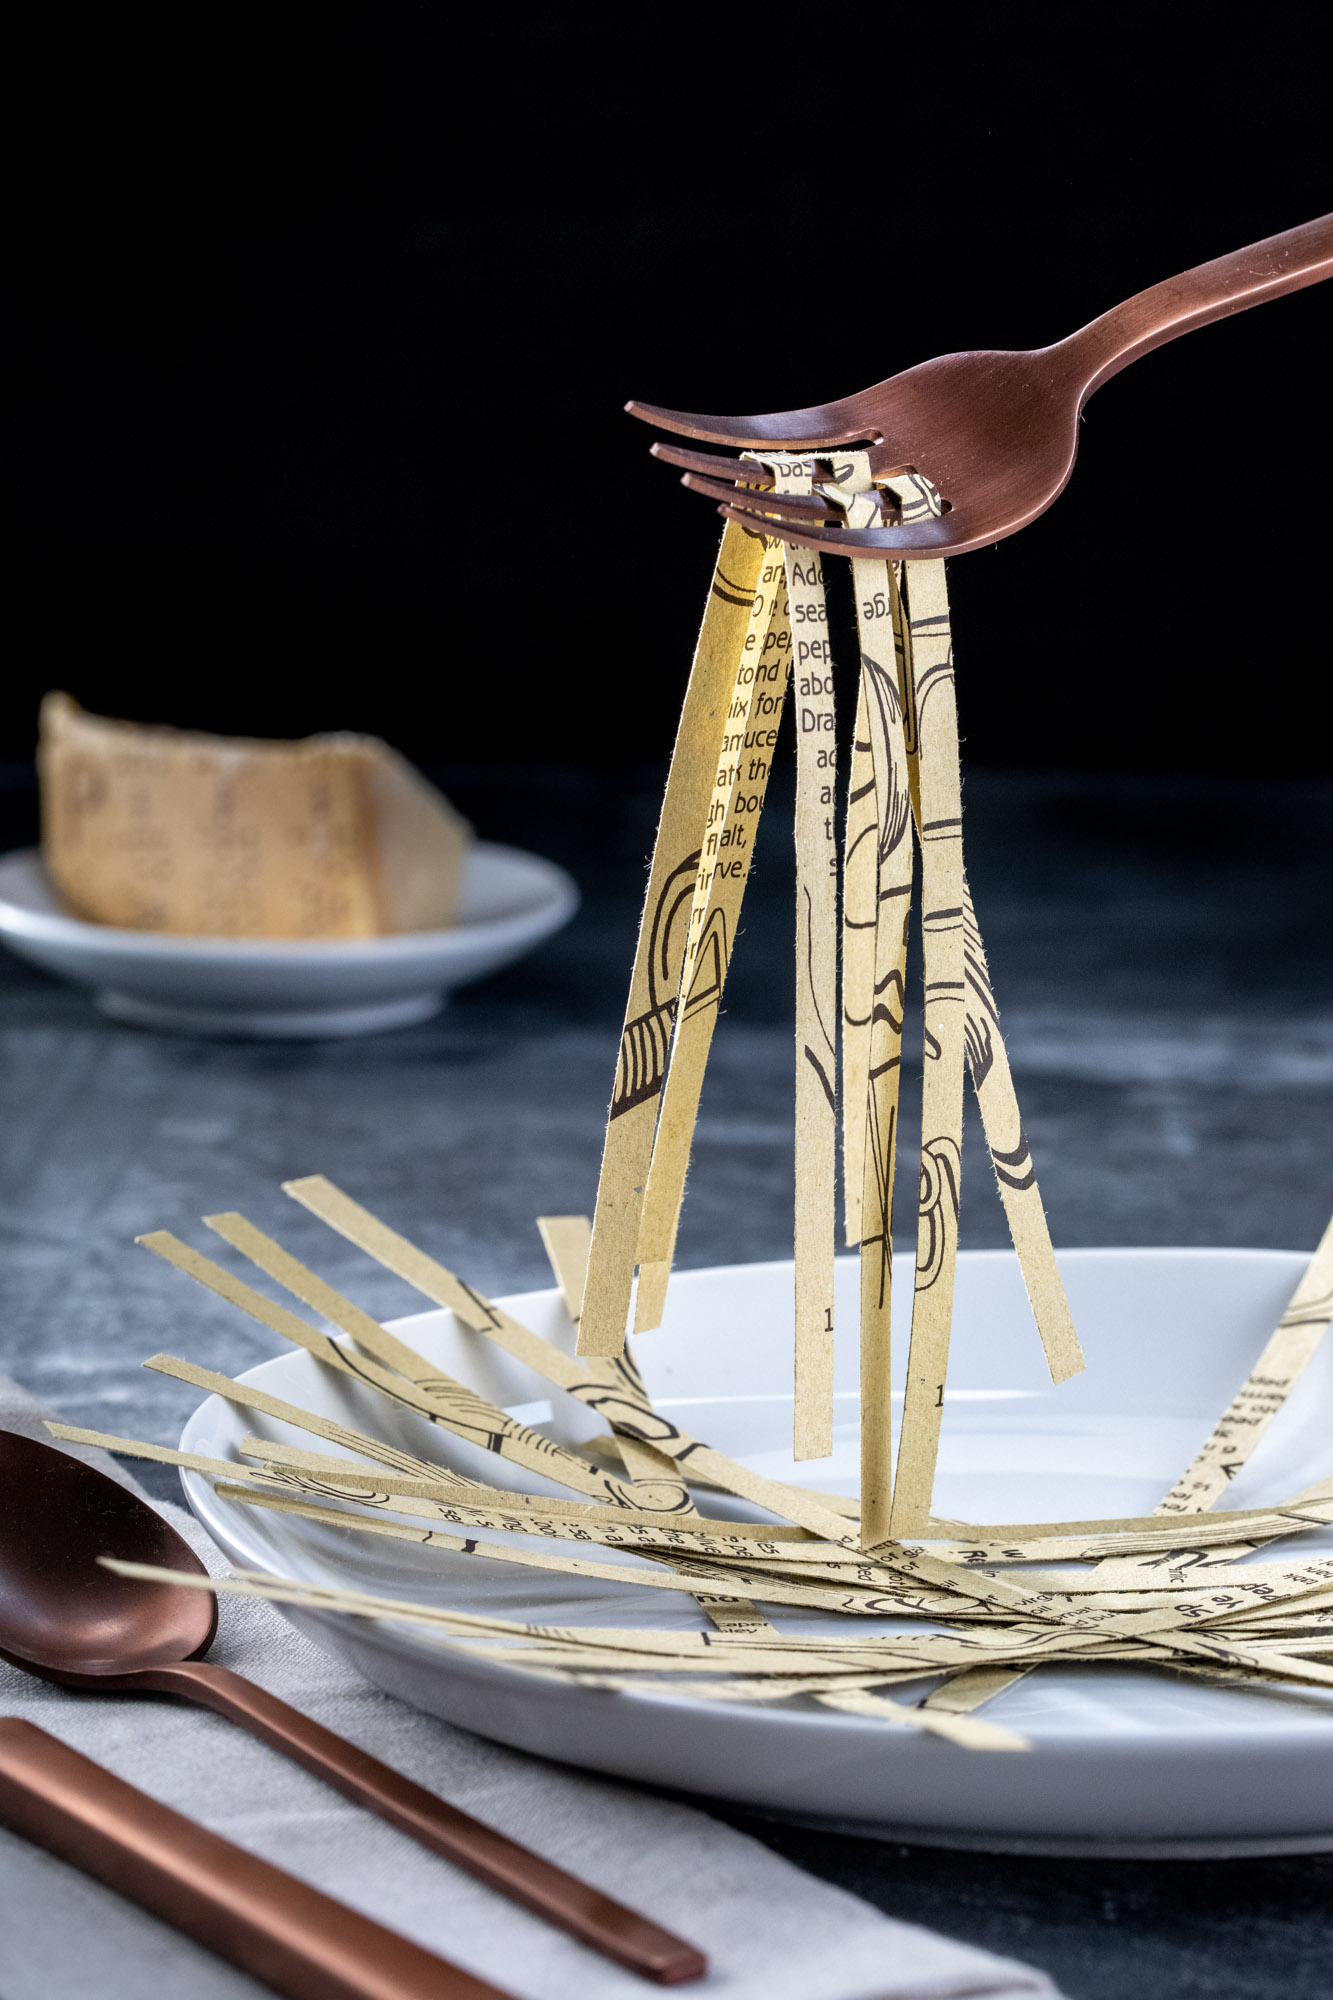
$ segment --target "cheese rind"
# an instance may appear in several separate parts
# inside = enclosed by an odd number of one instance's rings
[[[358,938],[443,927],[455,920],[471,829],[449,803],[401,757],[375,738],[342,733],[277,743],[126,723],[87,714],[66,694],[52,692],[42,701],[39,752],[44,860],[55,887],[71,914],[109,926],[181,934],[262,938]]]

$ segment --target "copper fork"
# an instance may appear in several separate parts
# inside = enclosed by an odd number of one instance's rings
[[[698,440],[745,448],[811,451],[820,456],[839,446],[869,443],[871,472],[878,485],[892,472],[911,469],[928,477],[944,496],[943,515],[902,524],[890,503],[881,510],[886,524],[857,531],[824,525],[842,518],[837,507],[818,498],[763,498],[724,481],[760,488],[772,483],[760,467],[658,444],[653,454],[686,470],[685,485],[723,501],[723,514],[783,539],[854,556],[937,558],[959,554],[1014,534],[1047,509],[1060,494],[1074,469],[1080,411],[1095,390],[1142,355],[1198,327],[1333,276],[1333,215],[1326,215],[1173,277],[1131,297],[1060,342],[1035,351],[974,351],[937,357],[846,398],[797,410],[750,416],[701,416],[631,400],[626,410],[645,421]]]

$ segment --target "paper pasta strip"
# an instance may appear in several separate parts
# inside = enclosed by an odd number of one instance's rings
[[[562,1476],[546,1470],[546,1453],[563,1449],[452,1380],[239,1215],[230,1214],[206,1218],[207,1223],[258,1266],[414,1384],[426,1400],[399,1395],[410,1407],[435,1419],[437,1408],[453,1420],[446,1427],[466,1426],[458,1432],[472,1442],[504,1436],[507,1446],[487,1446],[546,1476]],[[629,1480],[608,1482],[594,1470],[591,1487],[585,1482],[588,1469],[581,1459],[572,1459],[584,1481],[576,1490],[602,1493],[622,1505],[693,1509],[681,1484],[657,1476],[650,1488],[631,1470]],[[569,1272],[581,1282],[586,1268],[587,1218],[563,1218],[562,1244],[576,1259]],[[392,1396],[398,1393],[396,1385],[380,1376],[370,1376],[371,1385]],[[352,1369],[339,1349],[336,1365],[367,1378],[363,1369]],[[321,1350],[316,1358],[329,1359]]]
[[[635,1331],[646,1331],[660,1325],[702,1085],[748,876],[790,672],[791,641],[782,555],[774,543],[766,543],[749,625],[738,658],[693,891],[668,1073],[662,1093],[640,1223]],[[586,1309],[580,1351],[615,1353],[619,1347],[594,1348],[588,1335]]]
[[[587,1217],[538,1217],[538,1226],[572,1323],[577,1326],[586,1279],[592,1231]],[[613,1434],[606,1442],[620,1459],[636,1492],[644,1494],[645,1504],[680,1513],[692,1513],[695,1507],[686,1486],[670,1460],[638,1440]],[[582,1364],[591,1377],[613,1387],[642,1391],[641,1382],[627,1347],[613,1360],[591,1357]]]
[[[235,1404],[284,1423],[411,1476],[455,1483],[460,1491],[486,1489],[478,1483],[380,1440],[319,1416],[257,1388],[173,1356],[159,1354],[146,1360],[143,1366],[189,1383]],[[123,1442],[113,1449],[129,1449]]]
[[[689,1527],[614,1509],[556,1511],[546,1502],[499,1489],[458,1498],[436,1483],[437,1498],[404,1495],[398,1479],[381,1475],[377,1482],[344,1461],[319,1458],[256,1439],[246,1439],[245,1455],[262,1461],[254,1466],[62,1426],[50,1426],[53,1435],[131,1456],[191,1469],[219,1483],[219,1491],[232,1482],[283,1488],[314,1502],[337,1500],[383,1513],[401,1514],[462,1527],[628,1550],[654,1561],[672,1555],[761,1564],[766,1555],[784,1545],[743,1531],[753,1524],[714,1523],[701,1516]]]
[[[963,880],[966,1053],[994,1171],[1029,1300],[1053,1381],[1058,1383],[1081,1371],[1084,1363],[1053,1250],[1009,1066],[980,931],[965,876]],[[920,475],[894,475],[890,483],[902,504],[904,520],[938,516],[942,506],[938,490]],[[921,814],[915,743],[911,747],[913,806],[920,833]],[[891,585],[918,571],[923,565],[888,565]],[[901,616],[897,622],[901,664],[906,668],[909,655],[908,637]]]
[[[320,1175],[285,1184],[285,1190],[354,1243],[534,1370],[603,1415],[617,1433],[649,1443],[680,1468],[826,1538],[843,1539],[856,1505],[835,1495],[817,1495],[751,1471],[684,1432],[655,1409],[623,1369],[623,1357],[605,1365],[608,1374],[594,1378],[581,1363],[540,1338],[382,1222]]]
[[[826,1457],[832,1452],[837,1118],[837,853],[834,836],[837,751],[833,667],[819,553],[784,541],[782,549],[791,626],[791,665],[796,746],[794,842],[796,858],[794,1252],[795,1322],[794,1458],[801,1460]],[[816,469],[814,459],[761,456],[779,493],[811,493]]]
[[[931,1706],[929,1701],[914,1709],[867,1691],[840,1691],[817,1694],[816,1699],[829,1708],[884,1721],[898,1727],[914,1728],[943,1738],[963,1748],[994,1752],[1030,1751],[1032,1742],[1020,1735],[988,1723],[975,1721],[966,1710]]]
[[[247,1436],[240,1448],[244,1458],[260,1461],[250,1465],[50,1421],[46,1427],[55,1438],[194,1471],[216,1481],[285,1484],[312,1498],[335,1498],[386,1511],[412,1512],[462,1525],[650,1551],[658,1547],[727,1558],[761,1557],[783,1544],[773,1538],[800,1534],[790,1527],[766,1528],[760,1523],[719,1521],[696,1515],[697,1527],[678,1528],[673,1516],[638,1514],[455,1481],[442,1466],[434,1480],[417,1479],[400,1472],[361,1466],[355,1461],[310,1453],[268,1440]]]
[[[998,1696],[1024,1677],[1025,1669],[1002,1666],[967,1667],[950,1676],[927,1696],[921,1705],[924,1710],[961,1716],[970,1715],[979,1707]]]
[[[343,1509],[258,1490],[250,1485],[218,1483],[218,1494],[241,1504],[270,1509],[358,1532],[402,1540],[448,1553],[492,1560],[589,1579],[692,1595],[695,1587],[688,1572],[676,1576],[661,1570],[584,1561],[494,1541],[486,1541],[354,1514]],[[708,1567],[709,1589],[717,1595],[874,1617],[899,1615],[913,1608],[911,1595],[846,1585],[805,1584],[774,1581],[750,1569],[721,1570],[715,1565]]]
[[[1331,1220],[1315,1253],[1276,1329],[1244,1382],[1187,1470],[1156,1509],[1159,1514],[1191,1513],[1211,1509],[1246,1462],[1300,1378],[1324,1338],[1333,1314],[1333,1224]]]
[[[925,822],[951,816],[924,806],[919,710],[923,674],[918,631],[907,598],[928,588],[936,597],[936,653],[949,631],[943,565],[919,563],[889,569],[889,582],[901,589],[898,622],[914,804],[923,857],[923,887],[934,863],[947,859],[952,886],[941,888],[944,909],[961,906],[964,1042],[997,1180],[1024,1280],[1053,1379],[1058,1382],[1081,1370],[1083,1361],[1054,1254],[1015,1095],[979,929],[961,862],[961,790],[957,790],[958,836],[943,855],[933,852],[940,827],[928,839]],[[957,1168],[961,1167],[961,1100],[957,1101],[957,1153],[952,1125],[937,1148],[923,1126],[922,1213],[918,1234],[917,1308],[921,1307],[921,1251],[942,1246],[947,1271],[950,1239],[956,1244]],[[916,1464],[916,1491],[895,1502],[895,1532],[907,1532],[902,1523],[918,1520],[938,1438],[938,1414],[932,1440],[928,1373],[913,1382],[910,1362],[903,1428],[915,1432],[913,1451],[898,1467]],[[944,1092],[946,1073],[956,1076],[956,1055],[950,1048],[944,1070],[931,1059],[936,1037],[928,1024],[933,991],[937,1001],[953,986],[960,940],[949,931],[936,937],[936,959],[950,961],[937,981],[927,968],[927,1029],[923,1089],[927,1099]],[[900,484],[903,506],[938,513],[940,496],[920,477]],[[954,745],[936,765],[935,776],[952,791],[957,764],[950,647],[948,718]],[[921,1355],[947,1362],[947,1327],[942,1348],[937,1334],[928,1336]],[[944,1299],[927,1301],[926,1327],[941,1319]],[[923,912],[923,939],[930,957],[930,924]],[[942,1408],[942,1383],[935,1384],[935,1412]]]
[[[577,1329],[581,1316],[591,1250],[591,1220],[585,1215],[539,1216],[538,1228],[571,1322]]]
[[[835,1643],[763,1638],[738,1643],[719,1635],[616,1628],[577,1628],[532,1624],[439,1608],[415,1602],[241,1570],[226,1576],[199,1576],[108,1556],[99,1559],[112,1572],[174,1587],[189,1587],[372,1618],[388,1617],[427,1626],[470,1650],[513,1661],[520,1657],[559,1656],[557,1648],[566,1648],[565,1657],[641,1662],[645,1670],[697,1673],[705,1663],[716,1670],[791,1677],[792,1664],[800,1663],[804,1686],[842,1682],[858,1671],[877,1680],[912,1677],[973,1661],[983,1644],[979,1639],[929,1635],[898,1642],[875,1639]],[[1065,1635],[1046,1635],[1017,1649],[1069,1656],[1072,1648]],[[522,1656],[516,1648],[495,1644],[491,1636],[516,1638],[532,1649]]]
[[[663,1577],[660,1570],[600,1563],[404,1525],[242,1485],[219,1482],[218,1495],[244,1505],[273,1510],[367,1534],[401,1540],[437,1550],[614,1583],[692,1593],[691,1577],[707,1578],[711,1589],[723,1597],[744,1598],[858,1616],[947,1615],[947,1600],[906,1589],[774,1578],[759,1568],[655,1554],[645,1556],[650,1563],[665,1564],[677,1574]],[[962,1580],[973,1603],[1000,1609],[1010,1602],[1040,1622],[1064,1623],[1084,1632],[1108,1632],[1155,1639],[1158,1633],[1175,1630],[1188,1614],[1152,1609],[1123,1616],[1100,1614],[972,1575]],[[962,1607],[964,1615],[977,1616],[975,1609]]]
[[[165,1231],[137,1239],[190,1277],[311,1354],[323,1364],[370,1387],[480,1449],[495,1453],[534,1473],[593,1497],[625,1498],[624,1483],[598,1471],[531,1426],[524,1425],[437,1369],[426,1382],[414,1383],[366,1355],[341,1346],[299,1317],[274,1303]],[[354,1326],[365,1318],[353,1307],[351,1314]],[[342,1297],[325,1288],[335,1303]]]
[[[1085,1364],[1054,1254],[1035,1170],[1025,1135],[970,889],[964,880],[964,962],[967,985],[965,1027],[968,1062],[1000,1195],[1053,1383],[1059,1383],[1082,1371]]]
[[[844,1226],[846,1244],[859,1248],[862,1238],[862,1184],[866,1146],[866,1107],[870,1062],[871,1015],[874,1003],[876,930],[878,901],[878,836],[876,795],[864,665],[860,680],[847,786],[844,833],[841,997]]]
[[[106,1556],[102,1563],[119,1574],[220,1593],[253,1596],[368,1617],[389,1617],[428,1626],[467,1649],[501,1655],[489,1636],[507,1634],[532,1645],[531,1660],[554,1656],[561,1645],[587,1661],[636,1655],[647,1671],[659,1673],[678,1662],[694,1673],[703,1659],[726,1672],[792,1676],[788,1661],[804,1663],[804,1684],[846,1685],[847,1670],[860,1660],[868,1673],[888,1678],[896,1665],[915,1674],[1035,1659],[1140,1660],[1148,1664],[1244,1674],[1253,1679],[1331,1684],[1333,1672],[1295,1652],[1196,1634],[1144,1644],[1065,1633],[924,1634],[833,1643],[762,1636],[738,1642],[722,1635],[531,1625],[247,1572],[225,1577],[194,1576]],[[732,1684],[732,1693],[746,1699],[751,1690]],[[505,1648],[502,1654],[513,1664],[519,1653]],[[640,1678],[622,1684],[644,1686]]]
[[[224,1478],[240,1482],[262,1482],[270,1480],[272,1475],[265,1470],[229,1460],[221,1460],[179,1449],[165,1447],[48,1420],[44,1426],[52,1436],[60,1440],[97,1448],[120,1455],[195,1471],[214,1480]]]
[[[538,1225],[572,1322],[577,1325],[585,1283],[590,1244],[590,1225],[585,1217],[538,1218]],[[624,1437],[615,1445],[635,1493],[649,1506],[667,1505],[677,1514],[698,1518],[691,1494],[671,1461],[651,1447]],[[716,1629],[734,1632],[752,1632],[768,1628],[768,1621],[753,1603],[722,1598],[711,1593],[695,1592],[696,1602]],[[626,1352],[617,1360],[632,1367]],[[634,1379],[641,1386],[635,1370]]]
[[[925,1013],[919,1213],[912,1331],[891,1518],[894,1535],[918,1533],[929,1517],[949,1348],[958,1235],[965,1046],[964,885],[962,858],[961,787],[949,613],[943,563],[924,561],[904,565],[902,616],[907,682],[904,693],[919,784]],[[874,1541],[879,1523],[864,1522],[863,1540]]]
[[[764,539],[730,523],[722,538],[680,721],[660,817],[633,966],[601,1164],[586,1295],[580,1320],[580,1345],[589,1354],[616,1354],[623,1344],[637,1259],[641,1211],[674,1021],[693,890],[733,692],[735,663],[744,644],[767,545]]]
[[[892,1232],[908,932],[913,870],[911,776],[905,727],[901,643],[895,632],[894,581],[886,564],[853,562],[861,656],[861,675],[876,801],[876,883],[873,986],[864,1106],[861,1170],[860,1307],[861,1480],[863,1540],[869,1546],[889,1533],[892,1474],[891,1383]]]

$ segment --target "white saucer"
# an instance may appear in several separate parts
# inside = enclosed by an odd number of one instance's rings
[[[316,1038],[359,1035],[418,1023],[437,1012],[448,989],[479,979],[525,954],[568,921],[578,906],[578,890],[569,875],[554,863],[517,849],[481,842],[467,856],[459,923],[447,929],[353,941],[277,941],[178,936],[118,929],[85,922],[62,912],[36,849],[0,858],[0,935],[15,953],[67,978],[94,986],[97,1007],[114,1019],[173,1032],[253,1038]]]
[[[1041,1668],[983,1711],[1032,1739],[1027,1754],[984,1754],[813,1706],[764,1707],[572,1688],[449,1651],[419,1627],[291,1609],[291,1621],[382,1686],[429,1712],[546,1757],[763,1810],[918,1842],[1023,1852],[1118,1855],[1269,1854],[1333,1849],[1333,1697],[1318,1691],[1257,1694],[1130,1668]],[[936,1499],[938,1513],[980,1521],[1086,1518],[1149,1511],[1189,1461],[1276,1323],[1308,1258],[1296,1253],[1226,1250],[1083,1250],[1060,1257],[1089,1371],[1054,1390],[1047,1378],[1013,1254],[974,1251],[960,1257],[954,1343]],[[856,1344],[840,1340],[835,1457],[797,1467],[790,1458],[792,1274],[788,1263],[682,1273],[673,1279],[663,1329],[636,1342],[636,1354],[657,1404],[693,1433],[769,1475],[842,1492],[855,1488]],[[189,1504],[229,1558],[243,1566],[522,1619],[703,1629],[690,1600],[436,1553],[220,1501],[202,1477],[183,1475]],[[434,1459],[507,1485],[506,1462],[466,1445],[293,1350],[242,1379]],[[592,1436],[603,1422],[438,1310],[395,1323],[406,1338],[449,1373],[570,1443]],[[1333,1470],[1333,1340],[1325,1345],[1227,1498],[1237,1508],[1288,1495]],[[211,1398],[189,1420],[183,1448],[232,1459],[247,1428],[306,1444],[306,1436]],[[503,1300],[532,1329],[572,1351],[574,1334],[555,1291]],[[901,1365],[912,1293],[910,1257],[897,1260],[894,1341]],[[856,1264],[838,1266],[839,1328],[855,1329]],[[817,1614],[772,1610],[783,1630],[830,1630]],[[739,1501],[700,1495],[703,1511],[747,1511]],[[1309,1549],[1333,1547],[1333,1531],[1318,1531]]]

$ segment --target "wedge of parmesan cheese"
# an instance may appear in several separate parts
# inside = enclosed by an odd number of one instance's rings
[[[183,934],[261,938],[358,938],[443,927],[455,919],[471,829],[451,805],[402,758],[375,738],[335,733],[288,743],[235,738],[111,720],[86,713],[65,693],[51,693],[41,707],[39,756],[43,856],[54,885],[72,915],[116,927]]]

